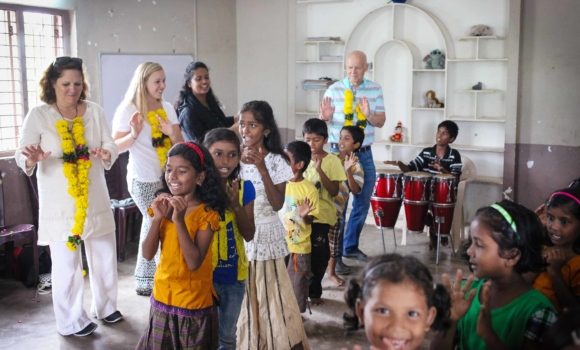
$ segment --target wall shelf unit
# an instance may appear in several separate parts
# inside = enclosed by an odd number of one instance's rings
[[[339,44],[343,45],[344,43],[343,41],[339,40],[307,40],[303,42],[303,44],[308,45],[318,45],[322,43]]]
[[[374,159],[413,159],[421,148],[433,146],[436,126],[445,119],[458,123],[460,130],[457,143],[450,146],[475,157],[481,166],[477,182],[498,184],[502,182],[505,127],[506,118],[505,97],[507,82],[507,61],[504,38],[500,36],[465,37],[453,25],[451,34],[444,24],[449,20],[444,11],[434,14],[414,5],[395,3],[374,7],[363,0],[350,0],[342,2],[334,0],[332,5],[315,5],[297,8],[295,53],[296,61],[295,131],[297,139],[301,138],[302,123],[308,118],[318,116],[318,105],[326,89],[309,89],[305,92],[301,88],[302,81],[313,77],[326,76],[339,80],[346,77],[345,60],[349,52],[356,50],[364,51],[373,68],[367,70],[365,77],[382,85],[387,118],[384,128],[375,129]],[[422,58],[434,49],[440,49],[447,57],[444,69],[426,69]],[[441,108],[427,108],[425,93],[430,90],[435,91],[437,99],[446,105]],[[402,122],[404,142],[391,142],[390,137],[398,120]],[[320,61],[321,55],[342,55],[342,66],[318,64],[339,62]],[[474,90],[466,88],[480,80],[494,89]],[[308,37],[320,37],[330,35],[342,40],[324,41],[307,40]],[[325,14],[351,12],[359,16],[343,16],[333,20]],[[475,19],[465,15],[460,21],[462,27],[469,28]],[[506,29],[490,23],[501,35]],[[298,2],[316,4],[319,0],[298,0]]]
[[[342,64],[342,61],[310,61],[306,60],[304,61],[296,61],[297,64],[334,64],[339,63],[337,64]]]
[[[476,41],[483,40],[503,40],[503,38],[498,36],[466,36],[468,37],[463,37],[459,38],[459,41],[463,41],[476,40]]]
[[[461,58],[457,59],[447,59],[447,62],[492,62],[496,61],[499,62],[504,61],[508,61],[508,58],[478,58],[474,59],[464,58]]]
[[[296,111],[296,114],[301,115],[317,115],[320,113],[317,111]]]
[[[339,55],[336,55],[336,51],[335,47],[342,46],[344,45],[344,42],[340,40],[306,40],[302,43],[307,47],[312,47],[314,52],[309,55],[315,57],[315,59],[296,60],[296,63],[334,63],[332,64],[343,63],[344,57],[340,57],[340,60],[322,60],[322,56],[326,55],[333,57],[339,57]],[[335,55],[332,55],[334,50]],[[308,52],[307,55],[308,58]]]
[[[501,90],[495,89],[487,89],[477,90],[471,89],[467,89],[465,90],[459,90],[459,92],[472,93],[491,93],[500,91]]]
[[[496,123],[503,123],[505,122],[505,118],[488,117],[477,117],[479,118],[471,117],[464,117],[452,116],[447,118],[447,120],[449,120],[457,122],[475,122]]]
[[[297,4],[312,4],[323,3],[338,2],[342,2],[347,0],[297,0]]]
[[[413,69],[413,72],[420,72],[437,73],[441,72],[443,73],[447,71],[446,69]]]

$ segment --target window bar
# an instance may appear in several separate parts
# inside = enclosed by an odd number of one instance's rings
[[[58,46],[59,30],[57,26],[59,16],[55,15],[53,15],[52,18],[52,23],[54,30],[53,34],[54,50],[54,54],[55,58],[58,57],[59,57],[58,50]]]
[[[17,149],[18,145],[19,127],[17,111],[17,103],[16,98],[17,90],[16,81],[19,77],[16,76],[15,71],[15,66],[14,62],[15,58],[14,47],[14,36],[16,35],[17,40],[19,32],[18,30],[14,34],[14,29],[17,24],[12,22],[12,16],[11,11],[4,11],[7,19],[8,33],[8,40],[10,60],[10,65],[12,85],[12,92],[11,97],[12,103],[12,107],[14,134],[14,142],[13,144]],[[21,90],[21,99],[23,93]],[[16,57],[17,61],[20,57]]]
[[[22,105],[23,121],[28,112],[28,92],[27,71],[25,39],[24,24],[24,20],[23,11],[16,11],[16,17],[17,29],[19,44],[19,53],[21,73],[21,89]],[[18,133],[17,138],[18,140]]]

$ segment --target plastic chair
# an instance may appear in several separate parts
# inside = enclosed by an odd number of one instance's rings
[[[33,250],[33,257],[35,285],[38,280],[39,270],[38,248],[37,241],[37,233],[34,225],[27,224],[5,225],[5,212],[3,186],[2,179],[0,179],[0,244],[6,244],[6,266],[10,275],[13,266],[12,262],[13,256],[12,252],[14,248],[14,241],[25,239],[29,239],[31,242]]]
[[[456,205],[454,211],[451,232],[453,253],[456,254],[461,245],[461,239],[466,237],[464,228],[465,222],[463,205],[465,194],[465,189],[467,184],[474,181],[477,175],[475,164],[467,157],[461,154],[462,164],[462,172],[458,186],[456,201]]]

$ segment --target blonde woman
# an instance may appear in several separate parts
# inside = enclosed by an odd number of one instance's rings
[[[151,224],[151,217],[146,213],[154,198],[155,191],[160,187],[160,179],[168,150],[172,144],[183,141],[176,113],[170,103],[163,101],[162,94],[166,86],[163,68],[158,63],[146,62],[138,66],[123,101],[117,109],[113,121],[113,138],[118,147],[120,152],[129,151],[130,155],[127,172],[127,179],[129,192],[143,215],[143,221],[141,229],[138,255],[135,273],[137,294],[147,296],[151,294],[158,256],[154,260],[148,261],[143,258],[142,245]]]

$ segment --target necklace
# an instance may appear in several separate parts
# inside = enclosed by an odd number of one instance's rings
[[[55,105],[60,115],[63,120],[67,120],[63,115],[60,110],[57,103],[55,101]],[[78,104],[76,104],[75,107],[75,118],[78,117]],[[72,125],[69,125],[68,128],[69,133],[72,129]]]

